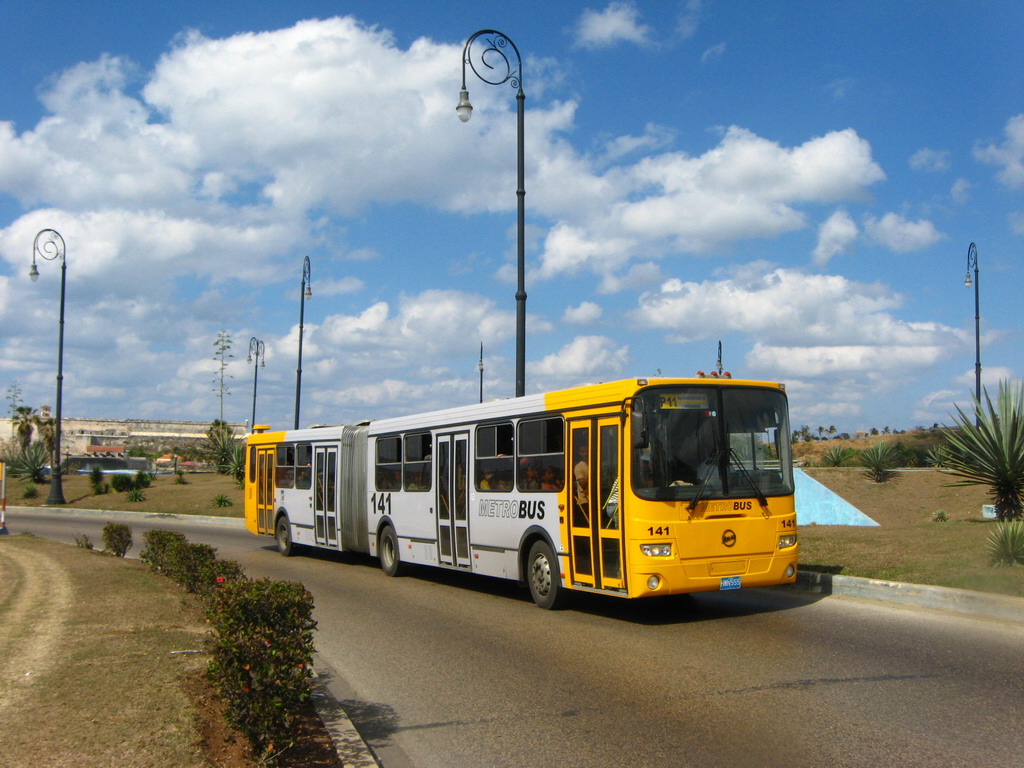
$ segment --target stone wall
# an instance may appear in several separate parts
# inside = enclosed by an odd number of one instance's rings
[[[86,447],[99,445],[122,446],[127,450],[140,447],[148,452],[161,454],[176,450],[181,453],[191,448],[200,448],[206,446],[206,434],[212,422],[192,421],[174,421],[143,419],[107,419],[62,417],[61,454],[80,455],[86,453]],[[16,440],[13,419],[0,417],[0,441]],[[240,422],[228,423],[233,433],[239,437],[247,433],[247,424]],[[34,441],[39,439],[38,434],[34,434]]]

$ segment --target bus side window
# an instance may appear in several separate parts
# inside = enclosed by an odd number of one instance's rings
[[[488,491],[512,491],[514,483],[514,429],[512,423],[503,423],[478,427],[477,434],[475,473],[477,490]]]
[[[277,488],[294,488],[295,466],[295,445],[282,445],[277,447],[276,469],[275,484]]]
[[[255,446],[250,446],[248,457],[248,464],[249,462],[248,470],[249,482],[250,484],[255,483],[256,477],[256,469],[257,465],[256,458],[256,450]]]
[[[307,489],[311,488],[312,482],[312,447],[310,443],[296,445],[295,487],[299,489]]]
[[[519,422],[518,428],[518,486],[520,491],[560,491],[564,485],[564,423],[560,417]]]
[[[405,452],[403,470],[404,490],[409,491],[429,491],[431,487],[431,463],[432,435],[428,433],[418,433],[405,436]]]
[[[376,491],[400,491],[402,487],[402,442],[399,436],[378,438],[376,442],[375,483]]]

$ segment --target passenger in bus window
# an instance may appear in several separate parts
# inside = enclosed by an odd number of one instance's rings
[[[545,466],[541,474],[541,489],[546,490],[560,490],[562,486],[561,480],[556,473],[555,468],[550,466]]]
[[[539,472],[536,463],[525,459],[520,462],[521,477],[520,478],[520,488],[523,490],[535,490],[539,489],[541,485]]]
[[[589,527],[590,514],[589,507],[589,473],[588,450],[585,442],[577,445],[576,456],[577,460],[573,469],[575,492],[574,515],[574,526],[579,527]]]

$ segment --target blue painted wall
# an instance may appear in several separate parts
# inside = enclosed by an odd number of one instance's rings
[[[816,524],[821,525],[844,525],[877,526],[876,522],[822,484],[808,475],[802,469],[794,469],[795,491],[795,500],[798,525]]]

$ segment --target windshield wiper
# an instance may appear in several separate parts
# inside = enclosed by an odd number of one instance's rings
[[[688,511],[692,512],[703,497],[708,485],[713,470],[720,469],[719,463],[725,452],[721,449],[716,449],[706,460],[696,493],[687,506]]]
[[[743,466],[742,461],[734,449],[729,449],[730,459],[734,461],[734,465],[746,479],[755,493],[761,507],[767,512],[768,510],[768,504],[767,499],[761,489],[747,469]]]

